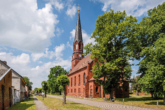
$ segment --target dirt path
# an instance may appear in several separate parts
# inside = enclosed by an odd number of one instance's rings
[[[66,99],[69,101],[70,101],[83,104],[91,106],[94,106],[100,108],[111,110],[161,110],[159,109],[155,109],[140,107],[132,106],[119,104],[111,103],[104,102],[94,101],[86,100],[82,99],[70,98],[67,97]],[[63,98],[58,96],[47,95],[48,97],[59,98],[57,99],[61,99]]]
[[[39,110],[49,110],[47,106],[45,106],[43,102],[37,99],[37,97],[33,95],[34,101],[36,105],[36,109]]]

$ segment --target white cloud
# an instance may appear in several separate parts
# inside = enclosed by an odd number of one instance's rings
[[[83,44],[84,46],[89,43],[93,43],[94,44],[95,43],[93,38],[91,39],[89,34],[87,34],[83,29],[82,32]],[[71,40],[73,40],[75,36],[75,29],[74,29],[69,33],[71,34],[70,39]]]
[[[133,60],[128,60],[129,63],[132,64]]]
[[[23,53],[20,55],[14,56],[13,53],[0,52],[0,60],[5,61],[7,61],[7,65],[8,65],[16,71],[22,76],[25,76],[29,77],[30,81],[34,82],[33,83],[33,90],[36,87],[41,87],[41,82],[48,79],[48,75],[50,72],[50,68],[54,67],[55,66],[59,65],[65,69],[70,69],[71,61],[71,59],[64,60],[64,59],[59,56],[63,56],[61,54],[61,50],[65,49],[64,48],[64,46],[62,43],[61,45],[56,47],[55,49],[57,53],[56,56],[58,56],[58,59],[56,59],[52,61],[46,62],[47,63],[43,62],[42,63],[40,66],[38,64],[36,67],[32,67],[33,63],[34,62],[29,62],[30,59],[28,54]],[[20,61],[21,59],[26,62],[24,62]],[[27,59],[29,59],[28,61]],[[26,63],[27,62],[29,63]]]
[[[56,9],[59,11],[63,9],[64,7],[64,2],[63,4],[62,0],[48,0],[54,7]]]
[[[69,40],[67,43],[67,47],[70,47],[73,51],[73,47],[69,42]]]
[[[59,28],[55,28],[57,29],[55,30],[56,32],[56,34],[58,37],[65,31]]]
[[[115,10],[113,11],[122,11],[126,10],[127,15],[140,16],[146,13],[149,9],[153,8],[159,4],[161,4],[165,1],[163,0],[116,0],[118,1],[114,0],[90,0],[96,2],[96,1],[100,2],[104,4],[102,8],[102,9],[104,12],[109,10],[110,8],[113,9]]]
[[[56,57],[56,59],[57,59],[63,56],[62,52],[65,48],[65,45],[63,44],[59,45],[61,46],[56,46],[54,49],[54,51],[49,51],[49,50],[47,47],[44,53],[32,53],[31,56],[34,62],[35,61],[36,61],[43,57],[51,59],[54,57]]]
[[[57,19],[57,15],[53,14],[52,9],[52,7],[50,3],[46,4],[44,8],[40,9],[38,9],[36,0],[23,0],[11,1],[1,0],[0,3],[1,4],[0,11],[0,37],[0,44],[3,46],[8,46],[22,50],[32,52],[40,52],[44,51],[44,49],[50,45],[51,45],[50,39],[56,35],[54,35],[54,31],[55,25],[60,21],[58,20]]]
[[[20,55],[15,57],[10,61],[14,64],[19,64],[17,63],[22,64],[28,64],[30,61],[30,56],[27,54],[23,53]]]
[[[132,70],[133,72],[137,72],[139,70],[133,69]]]
[[[67,10],[66,13],[66,14],[72,18],[76,13],[77,11],[77,7],[75,5],[71,6],[69,5]]]

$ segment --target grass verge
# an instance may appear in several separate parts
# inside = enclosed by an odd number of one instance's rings
[[[157,108],[157,100],[152,99],[151,96],[152,95],[143,95],[137,96],[132,94],[129,98],[124,98],[124,105],[128,105],[142,107],[153,108]],[[91,98],[93,99],[89,98],[82,98],[78,97],[66,96],[69,98],[76,98],[88,100],[96,101],[106,102],[119,104],[123,104],[123,98],[115,98],[115,102],[110,102],[109,100],[105,101],[102,99],[104,98]],[[158,108],[161,109],[165,109],[165,105],[163,103],[163,99],[159,99],[159,103]],[[63,96],[61,95],[56,95],[52,94],[55,96]]]
[[[72,102],[68,101],[65,102],[68,104],[64,104],[63,106],[62,101],[61,99],[51,98],[53,97],[48,97],[44,98],[44,101],[41,96],[35,96],[44,103],[49,109],[54,110],[105,110],[100,108],[95,107],[82,104]]]
[[[33,96],[30,97],[30,98],[24,101],[16,103],[16,104],[6,110],[36,110],[36,106],[35,105]]]

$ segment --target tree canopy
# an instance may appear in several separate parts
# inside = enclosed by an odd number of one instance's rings
[[[56,66],[52,68],[50,68],[50,74],[48,76],[48,84],[50,88],[51,92],[54,92],[52,93],[56,92],[60,92],[62,90],[60,89],[59,88],[60,85],[56,82],[58,81],[56,81],[58,76],[65,75],[66,75],[67,71],[65,70],[63,70],[65,69],[60,66]]]
[[[112,99],[113,97],[112,88],[116,87],[119,83],[118,83],[120,79],[124,79],[124,76],[130,77],[130,73],[132,73],[127,71],[127,70],[131,71],[129,67],[127,67],[129,64],[128,60],[130,56],[128,55],[132,52],[130,50],[132,43],[135,39],[136,34],[136,29],[137,21],[136,17],[131,16],[127,16],[125,11],[121,12],[120,11],[114,12],[111,8],[110,11],[103,14],[104,15],[99,16],[96,22],[96,24],[95,29],[91,37],[92,38],[94,38],[96,43],[94,44],[91,43],[86,45],[84,48],[87,51],[83,54],[86,55],[90,53],[91,53],[91,57],[95,62],[95,66],[94,64],[92,73],[93,71],[94,76],[93,76],[96,80],[97,81],[102,77],[107,78],[107,80],[104,80],[102,83],[105,93],[111,93]]]
[[[33,83],[31,82],[30,81],[28,77],[23,77],[26,83],[26,85],[27,85],[29,90],[32,90],[32,87]]]
[[[63,91],[63,103],[66,104],[66,85],[69,85],[69,80],[68,76],[64,75],[60,75],[62,76],[58,76],[57,81],[57,82],[61,87],[62,85]]]

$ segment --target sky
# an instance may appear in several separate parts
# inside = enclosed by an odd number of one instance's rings
[[[58,65],[62,66],[65,70],[70,70],[71,66],[71,58],[73,50],[73,42],[74,38],[78,12],[78,4],[80,7],[80,17],[81,21],[82,33],[84,45],[91,42],[95,42],[90,37],[95,28],[95,24],[98,17],[104,13],[109,11],[109,9],[113,9],[115,11],[123,11],[125,10],[128,16],[131,15],[136,16],[139,23],[143,17],[147,16],[147,11],[155,7],[160,4],[162,4],[164,0],[0,0],[0,60],[7,61],[7,64],[16,71],[22,76],[27,76],[33,83],[33,89],[36,87],[41,87],[41,82],[48,79],[50,68],[54,67]],[[132,66],[132,76],[135,76],[138,70],[138,66]],[[139,61],[133,60],[135,61],[130,60],[130,63],[137,65]]]

